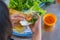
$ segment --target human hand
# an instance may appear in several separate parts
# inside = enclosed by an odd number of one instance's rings
[[[12,25],[18,24],[19,22],[20,21],[25,19],[25,16],[22,14],[16,14],[18,13],[11,15],[10,17]],[[40,15],[38,15],[38,19],[35,23],[34,25],[30,25],[30,27],[33,33],[35,33],[35,34],[39,32],[37,31],[41,31],[41,19]]]
[[[35,23],[34,25],[30,25],[31,31],[32,29],[33,34],[39,34],[37,33],[41,32],[41,17],[42,16],[38,15],[38,19]]]
[[[30,25],[30,27],[33,33],[32,40],[41,40],[41,18],[38,14],[38,19],[35,23],[34,25]]]
[[[16,14],[18,13],[11,15],[10,18],[12,23],[17,23],[25,18],[23,14]]]
[[[11,22],[13,27],[20,24],[18,23],[25,18],[23,14],[19,14],[18,13],[10,15]]]

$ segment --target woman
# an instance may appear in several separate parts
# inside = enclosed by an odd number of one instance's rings
[[[10,18],[9,20],[9,11],[6,5],[5,6],[5,2],[4,4],[1,0],[0,3],[0,40],[14,40],[12,39],[11,39],[12,27],[13,24],[14,25],[15,22],[16,24],[16,20],[23,20],[24,19],[24,15],[18,14],[17,13],[10,16]],[[33,35],[32,40],[41,40],[41,19],[39,15],[38,16],[38,20],[37,21],[34,25],[30,25],[31,29],[32,29]],[[11,22],[13,23],[12,24],[11,26]],[[11,21],[10,23],[10,19],[11,19]],[[33,27],[32,28],[32,26],[33,26]]]
[[[10,40],[12,30],[12,26],[9,18],[9,11],[6,5],[4,4],[6,3],[4,3],[0,0],[0,40]]]

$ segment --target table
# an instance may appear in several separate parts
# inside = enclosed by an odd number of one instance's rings
[[[13,36],[11,37],[15,40],[32,40],[32,39],[28,37],[23,38],[21,37]]]
[[[52,32],[43,32],[42,35],[42,40],[60,40],[60,6],[58,4],[54,4],[50,5],[50,6],[46,8],[48,14],[50,11],[50,13],[54,13],[57,17],[57,22],[55,26],[55,30]]]
[[[60,6],[56,4],[54,4],[50,5],[50,6],[46,8],[48,14],[50,11],[50,13],[54,13],[57,17],[57,22],[55,26],[55,30],[52,32],[43,32],[42,35],[42,40],[60,40],[60,7],[59,9]],[[31,40],[31,38],[22,38],[14,36],[13,38],[16,40]]]
[[[60,6],[56,4],[53,4],[51,5],[45,9],[49,12],[46,13],[51,12],[49,13],[54,13],[57,17],[57,21],[55,29],[53,32],[43,32],[42,35],[42,40],[60,40]],[[31,38],[22,38],[14,36],[12,37],[16,40],[31,40]],[[6,1],[7,0],[5,0],[5,1]]]

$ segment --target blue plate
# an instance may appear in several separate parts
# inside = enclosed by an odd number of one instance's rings
[[[23,33],[21,34],[17,32],[13,31],[13,33],[12,34],[16,36],[19,36],[24,37],[28,36],[32,37],[32,32],[27,33]]]

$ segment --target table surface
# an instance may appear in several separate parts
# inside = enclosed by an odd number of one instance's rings
[[[49,13],[54,13],[57,17],[57,22],[55,26],[55,30],[52,32],[43,32],[42,35],[42,40],[60,40],[60,4],[59,6],[56,2],[56,4],[53,4],[46,8],[48,14]]]
[[[55,26],[55,30],[52,32],[43,32],[42,35],[42,40],[60,40],[60,26],[59,28],[60,24],[60,7],[59,9],[60,6],[56,4],[54,4],[50,5],[50,6],[46,8],[48,14],[50,11],[50,13],[54,13],[57,17],[57,22]],[[22,38],[14,36],[12,37],[16,40],[31,40],[31,38]]]
[[[25,38],[14,36],[11,37],[15,40],[33,40],[30,38],[25,37],[27,38]]]
[[[50,6],[46,8],[48,14],[50,11],[50,13],[54,13],[57,17],[57,22],[55,26],[55,30],[52,32],[43,32],[42,35],[42,40],[60,40],[60,26],[59,28],[60,24],[60,6],[56,4],[54,4],[50,5]],[[31,40],[31,38],[22,38],[14,36],[12,38],[16,40]],[[8,5],[7,2],[10,2],[8,0],[4,0],[7,5]]]

